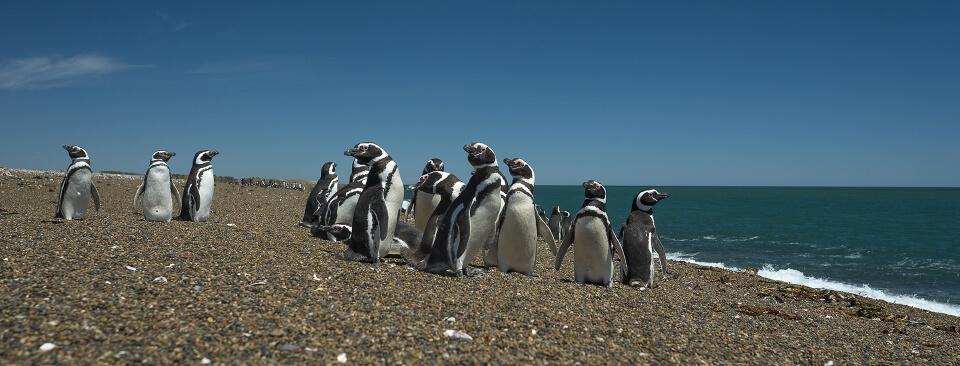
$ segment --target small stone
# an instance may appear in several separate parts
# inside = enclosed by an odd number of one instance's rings
[[[205,357],[201,360],[201,364],[210,364],[211,362],[212,361],[208,358]]]
[[[39,350],[44,352],[52,350],[56,347],[56,345],[48,342],[49,343],[45,343],[39,347]]]
[[[337,361],[342,364],[345,364],[347,361],[347,357],[346,353],[340,353],[337,357]]]

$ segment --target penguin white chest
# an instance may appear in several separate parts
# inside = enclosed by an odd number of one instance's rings
[[[150,221],[170,221],[173,209],[171,189],[170,186],[170,173],[168,167],[164,166],[155,166],[149,170],[145,178],[143,197],[143,215],[145,220]]]
[[[422,192],[417,192],[414,213],[415,227],[423,232],[434,210],[439,204],[441,197],[441,195]]]
[[[536,261],[536,212],[532,201],[526,197],[517,195],[512,197],[504,211],[503,222],[499,232],[498,249],[498,262],[502,272],[515,271],[532,276]]]
[[[398,171],[396,169],[390,180],[390,184],[386,187],[387,189],[384,193],[385,204],[388,210],[387,235],[380,248],[380,256],[383,257],[389,254],[395,255],[400,253],[402,249],[401,245],[394,243],[394,236],[400,211],[403,201],[403,184]]]
[[[211,168],[200,173],[200,178],[197,183],[198,185],[198,190],[200,198],[200,203],[196,215],[196,221],[206,221],[209,217],[212,203],[214,188],[214,175]]]
[[[91,184],[92,180],[92,173],[89,169],[77,168],[70,176],[67,186],[61,201],[61,211],[65,219],[71,220],[74,219],[83,219],[87,210],[89,205]]]
[[[610,244],[605,223],[601,219],[594,217],[584,217],[577,220],[575,225],[573,242],[574,250],[574,265],[576,281],[582,283],[588,283],[602,285],[608,285],[612,284],[613,270],[612,252],[610,254]]]

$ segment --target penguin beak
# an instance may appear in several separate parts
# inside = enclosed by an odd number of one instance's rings
[[[669,193],[661,193],[656,196],[656,197],[659,201],[660,200],[671,197],[671,194]]]
[[[212,158],[220,153],[217,151],[210,151],[212,152],[208,152],[208,156],[211,158]]]
[[[168,152],[168,156],[171,157],[175,156],[177,154],[173,152]]]
[[[470,144],[468,144],[463,146],[464,151],[472,155],[477,155],[479,152],[479,150]]]
[[[360,153],[360,150],[356,148],[352,148],[344,151],[344,155],[354,157]]]

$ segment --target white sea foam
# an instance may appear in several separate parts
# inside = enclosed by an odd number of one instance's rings
[[[851,293],[866,297],[890,302],[960,317],[960,306],[923,299],[913,296],[892,294],[873,288],[866,284],[858,285],[853,285],[831,280],[808,276],[795,269],[776,269],[770,265],[765,265],[758,272],[759,276],[775,280],[811,287]],[[727,266],[721,262],[704,262],[693,259],[696,253],[692,254],[675,252],[666,254],[668,259],[692,263],[707,266],[721,268],[734,271],[741,271],[738,267]]]

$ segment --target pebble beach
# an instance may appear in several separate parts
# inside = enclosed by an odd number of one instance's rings
[[[218,183],[209,222],[145,222],[132,203],[142,177],[95,173],[102,204],[100,211],[89,210],[85,220],[67,221],[53,218],[62,172],[0,168],[0,363],[5,364],[344,364],[735,364],[739,365],[960,364],[960,318],[836,291],[815,289],[767,279],[749,271],[737,272],[670,260],[667,274],[657,273],[657,287],[643,290],[616,283],[611,288],[573,283],[573,256],[569,253],[560,271],[553,271],[553,257],[545,244],[540,244],[535,277],[487,270],[474,277],[449,277],[420,272],[396,257],[379,264],[345,261],[341,255],[346,245],[309,236],[309,230],[299,226],[309,188],[304,191]]]

